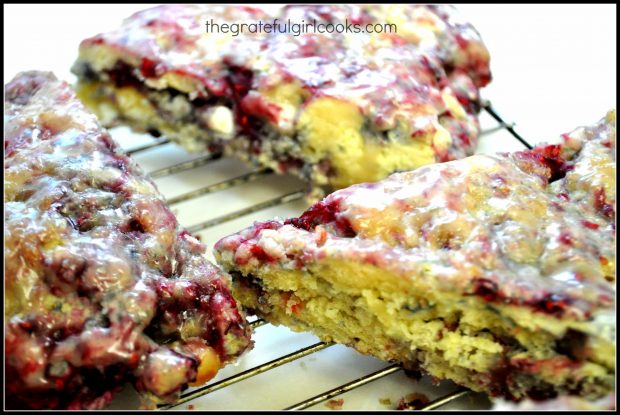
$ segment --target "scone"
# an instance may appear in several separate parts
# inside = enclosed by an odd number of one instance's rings
[[[78,93],[81,99],[98,114],[106,125],[127,124],[137,130],[166,135],[191,150],[224,152],[278,172],[289,172],[309,181],[314,187],[339,188],[362,182],[379,180],[394,172],[472,155],[478,139],[479,88],[491,81],[488,52],[474,28],[460,18],[452,7],[415,5],[355,5],[287,6],[276,20],[257,9],[238,6],[171,5],[142,11],[128,18],[119,29],[83,41],[73,70],[79,78]],[[279,24],[270,30],[248,29],[236,35],[216,31],[224,25],[257,24]],[[304,23],[315,25],[296,35],[292,25]],[[335,32],[339,27],[349,33]],[[289,33],[279,33],[291,26]]]
[[[323,340],[346,344],[360,351],[442,379],[450,379],[473,390],[514,399],[529,397],[541,399],[561,393],[596,398],[610,391],[615,381],[615,139],[615,111],[596,124],[564,135],[562,143],[508,154],[479,155],[395,174],[382,181],[357,185],[335,192],[297,218],[263,222],[221,240],[215,246],[217,261],[232,274],[236,296],[245,307],[271,322],[300,331],[311,331]]]
[[[145,405],[174,401],[188,384],[201,384],[214,376],[221,366],[231,362],[252,345],[249,326],[230,292],[230,277],[204,259],[205,247],[182,228],[153,183],[133,161],[124,155],[92,114],[86,111],[69,86],[49,73],[26,72],[18,75],[5,87],[4,225],[5,293],[4,329],[5,339],[5,395],[7,408],[62,409],[95,409],[104,407],[125,381],[132,381],[144,399]]]

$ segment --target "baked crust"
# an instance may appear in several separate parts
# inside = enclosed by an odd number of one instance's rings
[[[192,150],[222,151],[279,172],[290,172],[310,181],[313,186],[339,188],[361,182],[379,180],[396,171],[407,170],[435,162],[456,159],[472,154],[480,132],[477,117],[480,107],[478,89],[490,82],[489,56],[477,32],[449,6],[391,5],[354,5],[285,6],[278,22],[356,23],[361,24],[395,23],[398,33],[319,34],[242,33],[237,36],[221,33],[205,33],[205,22],[213,21],[219,24],[262,21],[271,23],[274,19],[256,8],[226,6],[172,5],[146,10],[129,17],[119,29],[83,41],[73,70],[79,76],[78,91],[84,102],[96,111],[106,125],[126,123],[138,130],[164,134]]]
[[[563,136],[562,143],[509,154],[479,155],[395,174],[380,182],[355,185],[331,194],[298,218],[262,222],[218,242],[214,249],[219,263],[233,275],[236,294],[244,306],[273,323],[315,332],[321,339],[351,345],[361,352],[401,363],[495,396],[545,398],[561,393],[598,397],[613,388],[615,373],[615,112],[611,112],[595,126],[580,128]]]
[[[249,326],[230,293],[230,277],[204,259],[205,247],[181,227],[154,184],[132,160],[118,150],[116,144],[91,113],[87,112],[68,85],[49,73],[26,72],[18,75],[5,87],[5,228],[5,394],[8,408],[73,409],[92,409],[104,407],[125,381],[132,381],[147,403],[173,402],[188,383],[205,381],[251,346]]]

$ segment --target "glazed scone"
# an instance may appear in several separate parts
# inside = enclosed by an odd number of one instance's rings
[[[449,6],[394,5],[390,6],[287,6],[279,17],[282,26],[288,21],[324,24],[394,25],[398,33],[303,33],[299,35],[277,33],[206,33],[205,23],[274,22],[262,11],[246,7],[226,6],[173,5],[149,9],[129,17],[119,29],[83,41],[73,70],[79,77],[78,89],[80,98],[97,113],[106,125],[128,124],[137,130],[166,135],[191,150],[222,151],[278,172],[289,172],[309,181],[314,187],[339,188],[362,182],[379,180],[394,172],[471,155],[478,140],[479,88],[490,82],[489,55],[477,32]]]
[[[311,331],[323,340],[349,345],[360,351],[442,379],[450,379],[473,390],[514,399],[551,397],[560,392],[595,398],[611,391],[615,378],[615,113],[611,112],[598,124],[563,135],[563,143],[507,154],[479,155],[395,174],[382,181],[352,186],[329,195],[298,218],[260,223],[219,241],[214,248],[217,260],[232,276],[236,296],[246,308],[274,324],[282,324],[298,331]]]
[[[58,81],[51,73],[24,72],[5,85],[4,228],[5,290],[4,328],[5,338],[5,396],[8,409],[96,409],[105,406],[126,381],[132,381],[144,399],[144,406],[174,401],[188,384],[201,384],[213,377],[222,366],[233,361],[252,345],[250,328],[230,292],[230,277],[204,259],[205,247],[181,227],[154,184],[133,161],[117,149],[117,145],[79,101],[67,83]]]

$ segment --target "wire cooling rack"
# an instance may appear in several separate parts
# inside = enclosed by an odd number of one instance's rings
[[[364,356],[345,346],[322,342],[310,334],[294,333],[283,327],[277,328],[258,318],[250,316],[256,346],[235,365],[227,366],[207,385],[186,390],[177,403],[159,409],[242,409],[240,405],[250,409],[395,409],[399,404],[406,409],[486,409],[490,402],[481,394],[477,394],[446,381],[437,383],[425,375],[420,381],[407,376],[399,365],[386,363]],[[189,154],[168,140],[136,135],[125,130],[114,129],[112,133],[127,153],[132,155],[150,174],[179,218],[180,223],[204,242],[210,250],[217,239],[250,225],[256,220],[300,215],[308,206],[304,202],[305,183],[289,176],[275,174],[267,169],[250,169],[242,163],[216,154],[204,155]],[[515,131],[514,124],[504,120],[488,101],[480,117],[482,131],[477,153],[518,150],[533,147]],[[137,401],[125,393],[113,403],[113,408],[128,409],[137,407]],[[208,257],[214,260],[210,251]]]

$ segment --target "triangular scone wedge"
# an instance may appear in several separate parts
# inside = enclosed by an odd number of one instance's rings
[[[108,125],[126,124],[138,130],[165,135],[190,150],[222,151],[274,171],[292,173],[307,181],[315,188],[341,188],[357,183],[380,180],[397,171],[404,171],[435,162],[456,159],[473,154],[479,135],[480,88],[490,83],[489,54],[476,30],[450,6],[400,4],[396,5],[295,5],[284,7],[277,17],[247,6],[167,5],[142,11],[127,18],[119,28],[82,41],[74,70],[79,79],[78,94]]]
[[[311,331],[324,340],[347,344],[361,352],[421,370],[441,379],[447,378],[474,390],[512,398],[552,396],[559,392],[597,397],[613,388],[615,373],[615,112],[611,112],[598,123],[563,136],[563,143],[508,154],[480,155],[396,174],[380,182],[357,185],[335,192],[297,218],[260,223],[216,243],[216,259],[232,274],[237,297],[247,308],[271,322],[300,331]]]
[[[94,409],[104,407],[125,381],[132,381],[147,403],[173,402],[187,385],[204,383],[251,346],[250,328],[230,292],[230,277],[204,258],[205,247],[181,227],[154,184],[132,160],[119,151],[116,144],[91,113],[87,112],[67,83],[59,81],[50,73],[26,72],[18,75],[5,87],[4,225],[5,293],[4,331],[5,335],[5,395],[8,408],[65,409]]]

